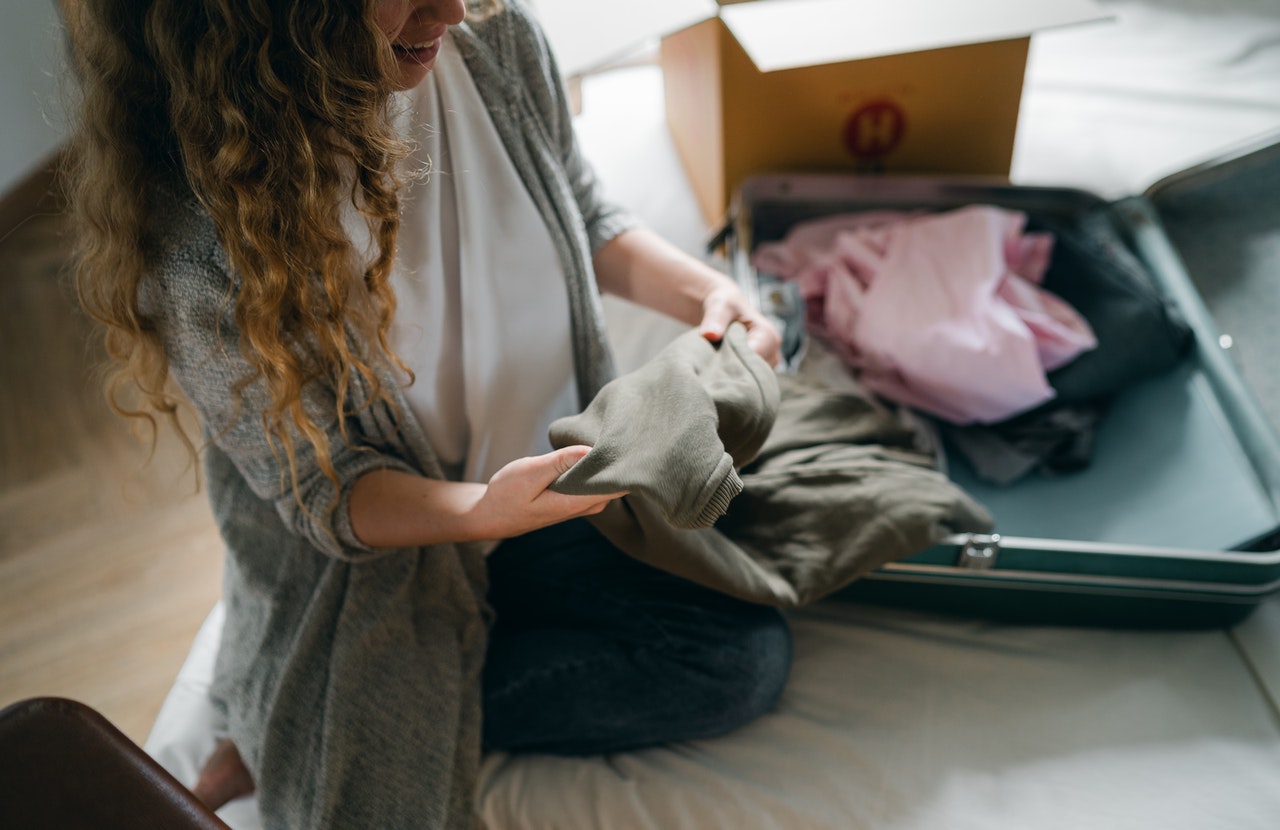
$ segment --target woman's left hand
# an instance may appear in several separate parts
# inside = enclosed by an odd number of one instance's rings
[[[776,366],[781,358],[781,336],[775,327],[756,309],[751,305],[735,283],[727,280],[715,286],[703,299],[703,316],[698,328],[703,337],[712,342],[720,342],[731,323],[740,321],[747,330],[748,344],[771,366]]]
[[[603,290],[699,328],[703,337],[712,342],[720,342],[731,323],[740,321],[747,330],[748,341],[754,351],[773,367],[781,361],[781,336],[772,324],[750,304],[734,279],[678,248],[648,229],[634,228],[616,236],[597,251],[594,260],[597,280]]]

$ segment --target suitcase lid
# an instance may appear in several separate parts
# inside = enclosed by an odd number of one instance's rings
[[[1142,194],[1155,204],[1177,209],[1179,200],[1193,199],[1221,187],[1231,187],[1242,182],[1247,189],[1254,177],[1261,176],[1273,182],[1280,173],[1280,130],[1274,130],[1251,138],[1234,145],[1208,159],[1163,177],[1147,187]],[[1253,188],[1249,198],[1257,199],[1246,207],[1252,210],[1270,208],[1273,218],[1280,207],[1280,195],[1273,189],[1267,193],[1261,188]]]
[[[1243,377],[1247,390],[1274,428],[1280,429],[1280,374],[1273,370],[1274,355],[1280,352],[1280,216],[1280,129],[1236,146],[1217,157],[1160,179],[1142,194],[1159,218],[1163,231],[1177,253],[1177,259],[1210,316],[1201,325],[1213,329],[1204,333],[1230,357]]]

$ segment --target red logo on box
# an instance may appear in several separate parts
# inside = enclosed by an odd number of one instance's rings
[[[865,104],[854,111],[845,122],[843,138],[846,149],[856,158],[862,160],[881,160],[901,143],[906,127],[906,117],[902,108],[891,100],[879,99]]]

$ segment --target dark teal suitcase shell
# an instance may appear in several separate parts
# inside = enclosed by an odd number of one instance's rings
[[[1207,165],[1162,181],[1142,195],[1111,202],[1077,189],[1021,186],[970,178],[864,176],[847,174],[783,173],[752,176],[736,193],[724,239],[732,273],[758,305],[782,324],[787,345],[794,348],[802,339],[795,295],[752,268],[749,256],[757,243],[780,238],[797,221],[840,212],[878,208],[942,210],[980,202],[1063,219],[1102,209],[1194,331],[1195,347],[1177,368],[1138,383],[1118,396],[1099,425],[1092,464],[1080,472],[1055,477],[1030,477],[1008,486],[991,485],[976,477],[962,458],[948,458],[949,476],[989,508],[996,520],[996,534],[956,538],[871,573],[841,593],[850,598],[1013,620],[1125,626],[1206,627],[1237,623],[1280,587],[1280,440],[1202,296],[1202,289],[1229,280],[1249,280],[1280,298],[1280,135]],[[1254,373],[1267,373],[1274,352],[1255,359]],[[1260,336],[1273,337],[1280,324],[1259,323]],[[1197,261],[1204,273],[1191,274],[1189,261]],[[1164,220],[1167,213],[1178,235],[1170,235]],[[1238,231],[1243,217],[1251,224],[1248,234]]]

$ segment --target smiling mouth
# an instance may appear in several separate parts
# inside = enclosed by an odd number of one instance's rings
[[[429,48],[437,43],[438,39],[415,44],[408,44],[404,45],[400,44],[394,44],[395,48],[404,51],[421,51]]]
[[[422,60],[431,56],[440,44],[440,38],[412,44],[393,43],[392,47],[398,58],[414,60]]]

